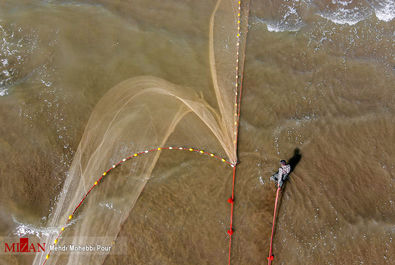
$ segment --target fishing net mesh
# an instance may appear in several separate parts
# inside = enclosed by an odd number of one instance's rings
[[[59,198],[48,226],[55,227],[66,227],[58,243],[80,245],[89,243],[87,237],[102,237],[101,245],[110,245],[116,238],[122,224],[129,215],[144,187],[148,181],[162,151],[149,152],[127,161],[103,178],[99,185],[95,186],[83,204],[76,212],[70,222],[66,223],[69,216],[98,178],[114,164],[137,152],[165,146],[179,147],[179,146],[196,148],[214,153],[233,163],[237,161],[236,146],[237,114],[237,72],[242,66],[247,14],[239,15],[239,3],[235,0],[218,0],[215,4],[209,23],[209,65],[212,82],[210,89],[214,90],[215,100],[210,99],[211,105],[205,100],[199,90],[177,85],[156,77],[144,76],[126,80],[109,90],[95,107],[87,124]],[[102,264],[106,255],[81,254],[71,252],[66,255],[51,255],[48,264]],[[43,264],[46,253],[36,256],[34,264]],[[51,235],[45,240],[49,247],[58,235]],[[238,30],[240,16],[242,28],[239,37]],[[244,6],[248,1],[243,1]]]

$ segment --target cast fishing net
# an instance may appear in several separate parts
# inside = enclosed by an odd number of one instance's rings
[[[52,227],[64,228],[59,238],[57,234],[49,236],[45,241],[49,247],[57,238],[64,244],[84,245],[88,243],[90,237],[100,237],[103,245],[110,245],[116,238],[122,224],[129,215],[144,187],[147,183],[162,151],[158,147],[189,147],[207,151],[225,158],[231,165],[237,162],[237,135],[240,73],[242,72],[247,14],[239,12],[239,2],[234,0],[218,0],[215,4],[209,23],[209,43],[208,47],[209,65],[212,82],[207,89],[213,91],[214,98],[206,100],[199,89],[178,85],[153,76],[143,76],[126,80],[110,89],[96,105],[87,124],[59,198],[48,225]],[[102,264],[105,256],[92,253],[78,253],[70,252],[65,255],[51,255],[47,262],[51,264]],[[113,170],[114,174],[102,175],[111,167],[129,156],[135,157]],[[47,252],[36,256],[33,264],[44,264]],[[75,212],[76,208],[85,197],[83,204]],[[94,185],[100,176],[103,176],[98,183]],[[152,149],[157,152],[144,152]],[[243,5],[249,4],[245,0]]]

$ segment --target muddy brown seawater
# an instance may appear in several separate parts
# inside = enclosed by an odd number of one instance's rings
[[[394,7],[391,1],[309,1],[251,1],[245,65],[238,152],[240,164],[237,171],[232,264],[266,264],[276,190],[268,177],[277,169],[279,159],[291,159],[297,151],[301,158],[282,193],[274,242],[274,264],[317,264],[321,265],[360,264],[390,264],[395,258],[393,243],[395,223],[395,196],[394,189],[395,165],[395,94]],[[2,237],[35,236],[21,232],[21,224],[30,225],[31,232],[43,238],[60,228],[49,226],[56,204],[90,117],[98,103],[112,87],[130,78],[145,75],[158,77],[201,94],[207,103],[218,109],[209,68],[209,19],[217,1],[151,1],[132,0],[120,2],[103,1],[16,1],[0,0],[0,232]],[[114,247],[127,248],[123,254],[110,253],[100,264],[222,264],[227,263],[228,247],[229,205],[226,200],[231,194],[232,176],[230,167],[209,157],[189,152],[168,150],[161,153],[146,184],[131,211],[118,216],[116,205],[128,205],[119,195],[126,193],[131,184],[123,179],[137,166],[156,158],[150,155],[112,172],[87,202],[66,234],[70,240],[90,223],[83,218],[96,207],[113,218],[126,218],[119,227]],[[184,134],[196,134],[197,148],[226,155],[219,144],[204,146],[212,136],[208,130],[184,127],[175,130],[171,143]],[[1,255],[0,264],[31,264],[35,258],[31,255]],[[94,236],[106,235],[107,228],[97,219]],[[104,168],[109,168],[126,148],[111,156]],[[146,102],[161,104],[160,97],[151,97]],[[67,264],[67,255],[57,259],[56,264]],[[190,116],[189,124],[198,124]],[[103,114],[108,106],[102,105]]]

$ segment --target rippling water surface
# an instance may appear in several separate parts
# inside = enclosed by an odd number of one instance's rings
[[[395,228],[395,117],[395,5],[393,1],[320,0],[260,1],[251,0],[244,77],[239,149],[240,164],[236,182],[235,229],[232,259],[234,264],[261,264],[266,261],[274,204],[275,188],[267,179],[276,169],[279,159],[289,159],[298,151],[301,158],[283,192],[274,244],[275,264],[391,264],[395,258],[393,243]],[[125,79],[142,75],[156,76],[182,86],[187,86],[202,94],[207,102],[213,103],[208,54],[209,19],[216,1],[144,0],[114,1],[0,1],[0,235],[7,237],[27,236],[40,239],[57,232],[59,228],[47,225],[93,108],[109,89]],[[162,153],[148,183],[126,221],[120,228],[118,245],[123,244],[128,247],[127,254],[107,256],[103,264],[223,264],[227,262],[229,207],[226,201],[231,190],[231,170],[217,161],[187,153]],[[27,255],[5,255],[0,258],[4,264],[31,264],[34,257]],[[117,214],[116,202],[104,198],[97,205]],[[60,259],[58,264],[67,263]]]

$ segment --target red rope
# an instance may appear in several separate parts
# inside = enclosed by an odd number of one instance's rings
[[[271,265],[271,263],[274,257],[272,254],[272,252],[273,246],[272,248],[274,234],[275,226],[276,217],[277,207],[278,202],[279,192],[281,189],[281,187],[278,187],[276,195],[274,211],[273,222],[272,226],[272,230],[270,244],[269,255],[267,259],[268,259],[268,265]]]
[[[236,122],[236,126],[235,131],[236,129],[235,146],[235,151],[237,155],[238,146],[239,130],[240,121],[241,105],[243,84],[244,60],[244,55],[242,60],[239,61],[241,49],[240,48],[240,42],[237,49],[237,76],[236,80],[237,84],[236,95],[236,105],[237,103],[236,111],[237,117]],[[232,240],[232,236],[234,232],[233,227],[234,204],[235,194],[235,189],[236,167],[238,163],[237,160],[233,166],[232,194],[228,201],[231,205],[230,222],[230,227],[227,232],[229,236],[229,246],[228,265],[232,264],[231,263],[231,254]],[[239,11],[238,16],[238,38],[241,34],[240,26],[241,14],[241,0],[238,0],[238,7]],[[249,7],[248,2],[245,7],[248,13],[249,11]],[[249,31],[247,26],[245,34]],[[237,89],[238,91],[238,98],[237,95]]]
[[[230,224],[230,228],[227,232],[229,235],[229,249],[228,264],[230,265],[231,263],[231,247],[232,243],[233,227],[233,221],[234,203],[234,191],[236,172],[236,164],[233,168],[233,172],[232,191],[232,195],[228,200],[228,201],[231,205]]]

